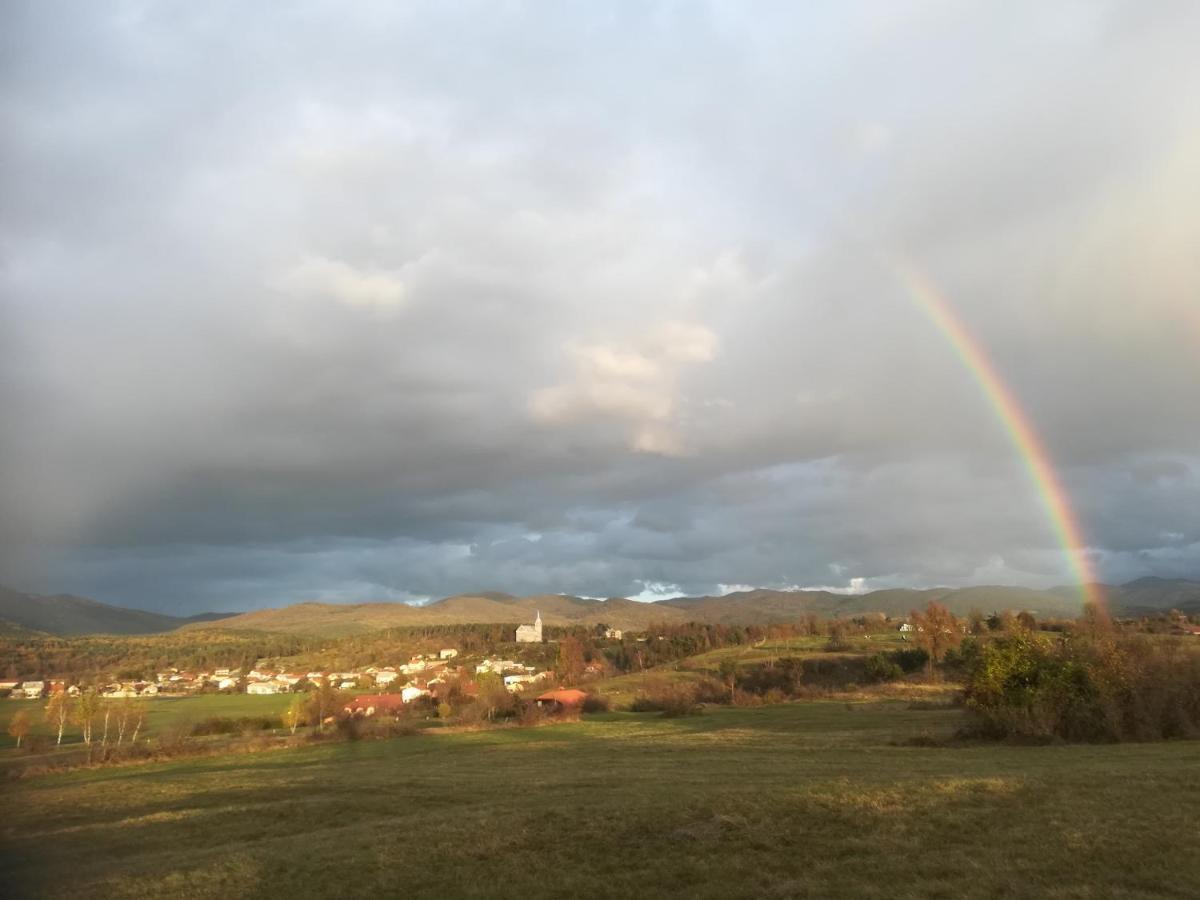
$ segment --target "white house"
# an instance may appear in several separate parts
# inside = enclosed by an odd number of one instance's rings
[[[421,688],[414,685],[407,685],[401,689],[401,698],[404,703],[409,703],[420,697],[426,696],[430,696],[430,691],[424,688]]]
[[[610,639],[621,640],[623,633],[621,629],[611,628],[607,628],[605,632],[604,637]]]
[[[539,610],[532,625],[520,625],[516,631],[516,641],[528,643],[543,642],[543,625]]]
[[[27,681],[22,683],[20,689],[26,699],[36,699],[41,697],[45,690],[45,683],[42,681]]]
[[[246,688],[246,693],[256,695],[271,695],[280,693],[281,689],[286,692],[286,686],[282,685],[276,681],[264,681],[248,684]]]
[[[457,657],[459,653],[458,649],[452,648],[440,649],[439,658],[445,660],[451,659]]]
[[[233,677],[220,677],[217,682],[217,686],[219,690],[231,689],[237,686],[237,679]]]
[[[914,630],[913,626],[909,623],[905,622],[898,627],[898,631],[905,633],[911,632]]]
[[[399,673],[393,670],[383,670],[375,673],[375,683],[380,686],[384,686],[389,684],[399,678]]]

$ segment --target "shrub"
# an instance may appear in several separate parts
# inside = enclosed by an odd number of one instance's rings
[[[890,655],[891,659],[907,674],[918,671],[926,666],[929,658],[928,652],[924,648],[914,647],[893,651]]]
[[[582,705],[582,711],[585,713],[593,713],[606,712],[611,709],[611,703],[606,696],[595,693],[588,693]]]
[[[1043,739],[1055,738],[1071,741],[1156,740],[1200,735],[1200,652],[1147,636],[1077,635],[1048,639],[1021,629],[986,645],[970,661],[965,701],[973,714],[973,733],[994,738]]]
[[[225,735],[249,733],[274,729],[276,720],[268,716],[235,718],[229,717],[211,717],[200,721],[191,726],[189,733],[193,736]]]
[[[866,675],[869,680],[875,682],[891,681],[901,678],[905,672],[900,665],[894,660],[890,654],[879,653],[867,658],[865,665]]]
[[[694,686],[682,683],[656,685],[637,695],[631,705],[631,710],[635,712],[658,711],[665,717],[675,717],[698,713],[699,709]]]

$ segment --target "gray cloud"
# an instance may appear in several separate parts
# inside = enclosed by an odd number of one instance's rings
[[[0,397],[8,423],[0,434],[0,581],[170,610],[255,607],[306,599],[412,599],[477,588],[633,595],[659,584],[694,593],[728,585],[1060,583],[1070,571],[1018,455],[977,385],[882,261],[899,253],[930,275],[993,359],[1038,430],[1072,498],[1102,577],[1200,574],[1199,292],[1200,72],[1190,38],[1200,24],[1194,5],[1101,4],[796,8],[786,4],[425,5],[162,6],[13,5],[0,41]]]

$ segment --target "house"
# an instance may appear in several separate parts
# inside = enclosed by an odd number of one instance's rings
[[[543,642],[543,625],[539,610],[532,625],[520,625],[516,631],[516,642],[529,643],[538,643]]]
[[[217,681],[217,686],[219,690],[224,690],[236,688],[238,682],[237,678],[227,676],[225,677],[219,677]]]
[[[905,633],[912,632],[915,628],[909,623],[905,622],[900,624],[897,630],[900,632]]]
[[[1200,625],[1194,625],[1186,623],[1176,624],[1171,631],[1176,634],[1197,636],[1200,637]]]
[[[424,688],[411,684],[402,688],[400,696],[403,703],[409,703],[421,697],[428,697],[432,693],[426,688]]]
[[[490,672],[501,673],[510,670],[519,670],[524,667],[514,661],[509,660],[486,659],[475,667],[476,674],[482,674]]]
[[[580,709],[587,698],[587,694],[577,689],[562,689],[544,692],[535,699],[539,708],[555,710]]]
[[[525,685],[533,681],[533,677],[527,674],[516,674],[503,676],[503,682],[506,689],[511,693],[521,692],[525,689]]]
[[[389,713],[394,714],[403,708],[405,702],[400,695],[393,694],[357,695],[343,708],[346,715],[368,717],[378,714]]]
[[[12,692],[17,688],[20,682],[13,680],[0,681],[0,691],[6,690]]]
[[[453,648],[440,649],[439,658],[442,660],[448,660],[457,657],[459,652],[457,649]]]
[[[279,687],[277,683],[272,681],[265,681],[261,682],[256,682],[248,684],[245,691],[249,695],[271,695],[279,693]]]
[[[399,673],[393,670],[383,670],[375,673],[375,683],[380,686],[385,686],[391,683],[400,677]]]
[[[156,684],[148,683],[140,687],[139,692],[139,696],[156,696],[159,692],[159,688]]]
[[[612,628],[606,628],[604,635],[605,638],[610,639],[621,640],[624,632],[620,629]]]
[[[27,681],[22,683],[20,689],[24,697],[28,699],[40,699],[45,691],[45,682],[41,681]]]

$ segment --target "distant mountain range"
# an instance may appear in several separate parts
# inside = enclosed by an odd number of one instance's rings
[[[56,635],[75,635],[95,633],[130,635],[171,631],[192,623],[215,621],[235,614],[208,613],[187,617],[179,617],[110,605],[91,599],[69,595],[43,595],[20,592],[0,586],[0,635],[24,632],[43,632]]]
[[[810,614],[824,618],[876,613],[899,617],[936,599],[960,616],[976,609],[988,614],[994,610],[1027,610],[1041,617],[1073,617],[1080,612],[1079,592],[1075,587],[1043,590],[1001,586],[981,586],[964,588],[886,589],[852,596],[823,591],[750,590],[721,596],[686,597],[643,604],[623,597],[598,600],[564,595],[515,596],[494,591],[452,596],[420,607],[398,603],[332,604],[309,602],[239,614],[208,613],[185,618],[118,607],[71,595],[42,596],[0,588],[0,635],[36,632],[64,635],[93,633],[144,634],[184,629],[232,629],[321,635],[337,637],[402,626],[481,623],[517,624],[531,621],[539,610],[546,624],[559,626],[604,624],[628,630],[642,630],[655,623],[706,622],[728,624],[768,624],[794,621]],[[1176,609],[1189,614],[1200,614],[1200,581],[1145,578],[1105,589],[1114,615],[1136,616]]]

